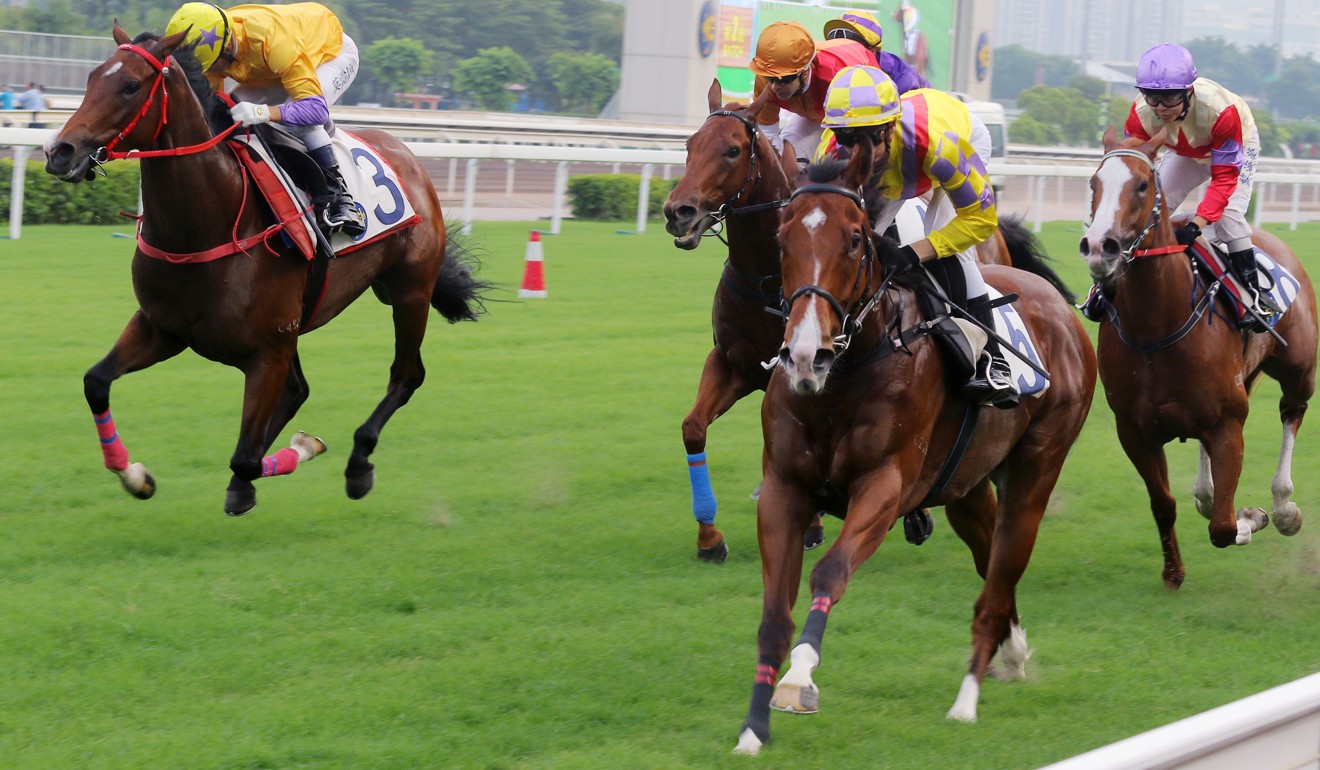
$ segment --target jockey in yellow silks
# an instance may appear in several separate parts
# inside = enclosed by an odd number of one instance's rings
[[[181,6],[167,24],[166,35],[188,31],[187,40],[213,88],[221,93],[226,76],[239,84],[231,94],[237,101],[230,114],[245,126],[274,122],[301,139],[326,176],[332,197],[320,213],[320,224],[331,233],[340,229],[355,237],[365,232],[365,219],[348,192],[331,147],[329,106],[340,98],[358,74],[358,49],[332,11],[320,3],[304,2],[285,5],[239,5],[226,10],[207,2],[189,2]]]
[[[899,252],[910,265],[922,261],[949,291],[949,298],[990,329],[995,328],[987,288],[976,261],[975,247],[994,235],[998,225],[994,194],[983,159],[973,139],[974,122],[965,105],[954,97],[933,89],[919,89],[900,96],[892,80],[876,67],[850,67],[840,71],[831,84],[826,100],[825,132],[815,154],[818,161],[837,156],[840,147],[853,147],[863,135],[869,136],[875,148],[875,173],[867,186],[879,196],[880,208],[872,213],[875,232],[885,233],[904,201],[932,192],[924,224],[926,237],[903,246]],[[1007,364],[996,340],[991,336],[975,373],[964,389],[970,399],[1006,407],[1017,403]]]

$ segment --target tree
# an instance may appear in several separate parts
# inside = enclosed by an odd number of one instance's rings
[[[1081,72],[1077,62],[1068,57],[1039,54],[1015,44],[995,49],[993,54],[994,68],[991,98],[1002,101],[1014,101],[1021,92],[1038,85],[1061,86],[1067,85],[1073,76]]]
[[[366,73],[389,89],[387,96],[391,101],[394,93],[414,91],[427,77],[433,74],[435,55],[427,50],[421,41],[409,38],[386,37],[362,49],[362,61]]]
[[[1089,146],[1097,143],[1096,130],[1100,112],[1096,100],[1088,97],[1076,88],[1054,88],[1043,86],[1035,86],[1021,93],[1017,101],[1019,107],[1040,123],[1053,129],[1052,134],[1056,140],[1071,144]],[[1017,122],[1010,130],[1015,141],[1027,141],[1016,134]]]
[[[1015,142],[1026,144],[1043,145],[1057,144],[1061,141],[1056,129],[1038,120],[1027,113],[1024,113],[1012,123],[1009,129],[1009,134]]]
[[[461,61],[455,70],[454,79],[455,89],[470,96],[486,110],[508,110],[513,104],[515,98],[507,87],[513,84],[526,84],[533,76],[533,71],[526,61],[510,47],[479,49],[477,56]]]
[[[550,57],[547,66],[551,79],[560,98],[560,110],[575,114],[596,115],[618,88],[620,77],[618,67],[607,57],[597,54],[580,54],[558,53]]]
[[[1320,117],[1320,65],[1309,57],[1294,56],[1287,59],[1279,78],[1266,86],[1265,90],[1269,97],[1269,101],[1279,117],[1288,119]]]
[[[1258,69],[1257,60],[1241,51],[1233,44],[1227,42],[1220,36],[1192,39],[1185,46],[1192,55],[1199,75],[1215,81],[1240,94],[1246,93],[1250,94],[1259,93],[1264,72]]]

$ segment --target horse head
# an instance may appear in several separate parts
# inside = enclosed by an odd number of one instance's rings
[[[805,172],[805,181],[796,188],[783,211],[779,233],[786,326],[778,361],[795,392],[806,394],[820,392],[839,352],[845,349],[873,304],[877,255],[869,217],[862,201],[861,188],[871,174],[873,147],[865,138],[847,161],[830,160],[810,165]]]
[[[722,92],[718,81],[714,81],[708,93],[709,116],[702,125],[686,142],[687,157],[684,175],[667,197],[663,209],[666,220],[666,231],[675,237],[675,245],[684,249],[694,249],[706,231],[729,215],[734,210],[771,196],[787,194],[788,184],[779,163],[767,161],[775,156],[769,141],[757,126],[756,119],[772,94],[767,88],[749,106],[734,102],[721,106]]]
[[[1090,222],[1079,245],[1081,256],[1086,260],[1092,276],[1097,282],[1108,283],[1112,281],[1120,265],[1132,258],[1132,252],[1144,243],[1170,242],[1172,234],[1155,167],[1155,156],[1166,137],[1163,129],[1145,143],[1132,137],[1119,143],[1113,128],[1109,126],[1103,137],[1104,156],[1090,180],[1092,194]]]
[[[159,140],[165,127],[171,84],[181,91],[187,86],[184,74],[172,65],[171,57],[184,42],[186,31],[161,38],[145,33],[132,40],[116,22],[112,32],[117,48],[108,59],[89,74],[86,91],[80,106],[44,148],[47,172],[65,181],[76,182],[93,178],[93,164],[103,163],[117,147],[121,151],[150,147]]]

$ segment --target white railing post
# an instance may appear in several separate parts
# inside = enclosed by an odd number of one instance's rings
[[[1033,226],[1033,233],[1040,233],[1042,229],[1044,207],[1043,202],[1044,190],[1046,183],[1046,177],[1033,177],[1035,205],[1034,203],[1035,216]]]
[[[506,186],[505,193],[506,197],[513,197],[515,173],[515,160],[510,159],[506,161]]]
[[[654,171],[654,164],[647,163],[642,166],[638,197],[638,206],[636,228],[638,234],[644,233],[648,214],[650,182]]]
[[[457,164],[458,158],[454,157],[449,158],[448,171],[447,194],[448,195],[452,196],[455,190]]]
[[[21,238],[22,214],[24,197],[25,177],[27,160],[31,152],[32,147],[19,145],[14,147],[14,163],[12,173],[9,237],[14,240]]]
[[[559,234],[564,200],[568,176],[568,161],[559,161],[556,166],[553,195],[553,204],[550,234]]]
[[[1262,210],[1265,204],[1264,195],[1260,194],[1264,192],[1264,189],[1258,192],[1255,203],[1255,208],[1252,220],[1253,227],[1259,228],[1261,224],[1261,220]],[[1268,188],[1267,183],[1260,186]]]
[[[461,232],[465,235],[470,235],[474,218],[473,206],[474,206],[476,177],[479,163],[478,158],[470,158],[467,162],[466,166],[464,200],[464,218]]]
[[[1292,203],[1289,229],[1293,231],[1297,230],[1299,218],[1299,214],[1301,193],[1301,184],[1292,184]]]

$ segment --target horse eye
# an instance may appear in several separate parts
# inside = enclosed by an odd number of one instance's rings
[[[127,96],[135,95],[141,88],[141,83],[138,81],[130,81],[123,86],[121,93]]]
[[[726,151],[725,156],[730,159],[734,159],[738,157],[741,153],[741,148],[735,146],[731,147]]]
[[[861,246],[862,242],[862,235],[858,232],[854,232],[852,237],[851,250],[855,251]]]
[[[1138,194],[1144,194],[1148,190],[1149,184],[1146,180],[1143,180],[1138,183],[1137,190]]]

